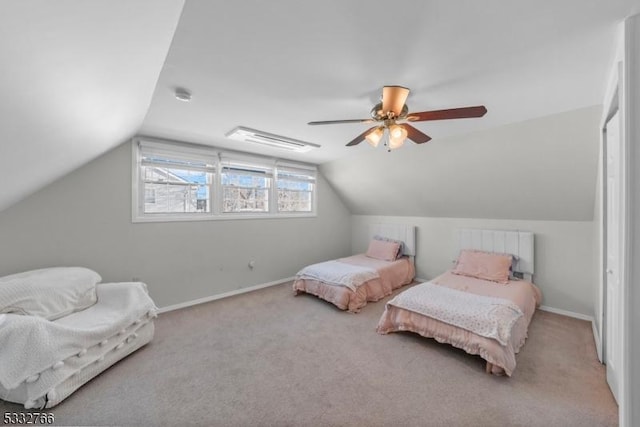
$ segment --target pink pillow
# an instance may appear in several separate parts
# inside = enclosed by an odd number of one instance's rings
[[[512,263],[512,256],[507,254],[498,254],[479,251],[467,250],[461,250],[456,266],[452,272],[455,274],[473,277],[480,279],[492,281],[503,284],[507,284],[509,280],[509,274]]]
[[[400,244],[396,242],[384,241],[373,239],[370,243],[365,256],[381,260],[392,261],[396,260],[397,255],[400,249]]]

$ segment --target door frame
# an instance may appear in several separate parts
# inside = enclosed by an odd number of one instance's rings
[[[629,384],[627,380],[629,369],[629,343],[627,333],[629,317],[627,300],[629,281],[629,257],[630,239],[627,232],[631,224],[630,207],[632,202],[629,185],[630,181],[630,163],[629,159],[630,141],[628,127],[629,108],[628,101],[627,73],[628,41],[625,21],[618,34],[617,49],[603,104],[603,111],[600,125],[601,143],[601,152],[600,165],[602,172],[600,210],[600,252],[598,281],[599,335],[596,339],[599,359],[605,363],[607,351],[606,319],[607,299],[607,199],[607,160],[606,125],[616,112],[619,112],[620,128],[619,162],[620,206],[620,218],[619,291],[620,331],[619,361],[617,387],[620,426],[629,425],[629,409],[628,400]]]
[[[605,365],[610,361],[607,356],[610,348],[609,335],[609,268],[609,239],[611,235],[609,228],[609,221],[611,214],[609,210],[609,155],[611,148],[608,129],[608,125],[615,115],[618,114],[618,140],[613,143],[617,145],[618,151],[615,161],[617,165],[617,183],[620,187],[617,198],[619,205],[617,212],[619,227],[617,239],[618,253],[617,265],[618,285],[616,311],[623,311],[622,286],[622,281],[624,265],[624,252],[623,248],[625,213],[623,162],[624,157],[623,148],[624,141],[620,90],[622,63],[618,62],[614,65],[611,92],[604,106],[601,130],[602,151],[601,166],[602,173],[601,192],[601,243],[600,288],[599,292],[600,308],[600,325],[599,329],[600,345],[598,349],[598,359]],[[622,312],[619,318],[620,334],[619,338],[620,346],[615,350],[618,362],[616,368],[612,392],[619,403],[621,389],[623,338],[624,327],[621,323],[624,317]],[[609,368],[607,368],[607,382],[609,382]]]
[[[640,312],[636,308],[640,306],[640,219],[640,199],[637,195],[640,190],[640,121],[634,119],[640,115],[640,47],[640,13],[625,19],[619,28],[615,61],[616,67],[612,70],[617,76],[622,141],[621,148],[621,177],[623,208],[621,221],[621,285],[620,289],[621,305],[621,363],[619,389],[619,422],[622,427],[640,425],[640,405],[631,405],[640,400],[640,331]],[[611,103],[612,85],[610,85],[605,98],[603,120]],[[599,291],[603,287],[600,282]],[[603,304],[600,297],[598,303]]]
[[[623,194],[626,204],[624,215],[625,225],[623,240],[623,286],[621,295],[623,299],[623,331],[622,376],[620,412],[620,425],[624,427],[640,424],[640,405],[636,405],[640,398],[640,317],[637,308],[640,303],[640,222],[637,218],[640,214],[640,198],[636,196],[640,190],[640,174],[637,170],[640,166],[640,123],[636,119],[640,113],[640,40],[640,14],[626,18],[623,24],[622,38],[623,56],[622,92],[621,107],[624,118],[623,130],[624,134],[622,147],[624,151],[623,164],[625,189]]]

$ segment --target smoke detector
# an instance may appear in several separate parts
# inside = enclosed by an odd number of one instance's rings
[[[180,101],[187,102],[191,101],[192,97],[192,94],[187,89],[181,88],[176,88],[175,91],[175,98]]]

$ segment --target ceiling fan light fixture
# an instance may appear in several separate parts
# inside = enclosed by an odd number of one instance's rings
[[[382,139],[384,134],[384,128],[382,127],[377,127],[372,131],[365,136],[366,141],[373,147],[376,148]]]
[[[389,127],[389,149],[395,149],[401,147],[406,139],[408,134],[407,130],[401,126],[397,125],[398,124],[394,124]]]
[[[409,108],[406,103],[410,90],[401,86],[383,86],[381,102],[374,105],[370,112],[371,119],[330,120],[308,122],[309,125],[322,125],[346,123],[378,123],[378,125],[366,130],[345,145],[348,146],[355,146],[366,140],[371,146],[376,147],[383,138],[386,130],[388,130],[387,139],[384,145],[390,150],[401,147],[407,138],[415,144],[423,144],[429,142],[432,138],[407,122],[416,122],[483,117],[488,112],[484,105],[409,113]],[[397,121],[403,121],[399,126]]]

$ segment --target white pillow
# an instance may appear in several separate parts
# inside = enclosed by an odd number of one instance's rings
[[[10,313],[39,316],[49,320],[53,320],[87,308],[96,303],[97,299],[95,285],[101,281],[101,276],[93,270],[81,267],[57,267],[29,271],[0,278],[0,313]]]

